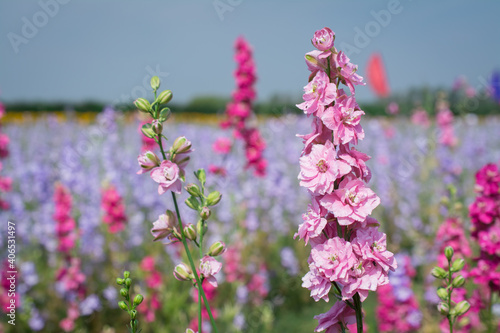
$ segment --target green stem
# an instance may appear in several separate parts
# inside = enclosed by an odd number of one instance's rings
[[[359,294],[357,293],[353,296],[355,311],[356,315],[357,329],[357,333],[363,333],[363,323],[362,306]]]
[[[202,284],[199,277],[192,257],[183,231],[183,227],[178,206],[175,193],[171,191],[178,220],[180,230],[181,238],[186,253],[192,270],[194,274],[196,282],[198,286],[199,293],[201,293],[204,302],[210,318],[211,324],[213,328],[215,333],[218,333],[218,331],[207,299],[203,289]]]
[[[448,308],[451,312],[451,297],[453,289],[452,285],[451,287],[452,279],[451,265],[451,261],[449,258],[448,263],[449,272],[448,281],[449,290],[448,293]],[[447,317],[448,317],[449,325],[449,332],[452,333],[453,333],[453,319],[451,314],[448,314]]]
[[[198,290],[198,299],[199,311],[198,315],[199,325],[199,333],[202,333],[202,298],[200,290]],[[200,260],[203,256],[203,252],[202,248],[203,240],[203,232],[201,232],[200,237],[199,248],[199,252]],[[201,289],[203,289],[202,286]]]

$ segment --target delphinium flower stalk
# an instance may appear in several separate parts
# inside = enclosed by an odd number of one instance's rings
[[[236,82],[236,89],[232,95],[233,100],[226,106],[226,119],[221,122],[221,127],[234,129],[233,136],[237,139],[242,139],[245,144],[245,152],[247,161],[246,168],[253,168],[255,176],[265,176],[266,172],[267,162],[263,155],[264,150],[266,145],[257,127],[253,127],[248,124],[248,120],[252,114],[253,102],[256,96],[254,85],[256,81],[255,65],[252,54],[252,48],[244,38],[240,36],[235,43],[235,60],[237,63],[237,68],[234,74]],[[231,149],[231,139],[223,137],[218,139],[214,145],[215,153],[228,154]],[[212,165],[211,170],[223,173],[218,167]]]
[[[190,281],[198,291],[198,317],[199,329],[198,333],[202,333],[202,304],[206,307],[214,333],[218,332],[209,303],[202,287],[203,280],[217,287],[216,275],[223,265],[214,258],[226,251],[223,242],[215,242],[205,253],[203,240],[208,228],[207,223],[211,215],[210,207],[216,205],[221,199],[221,195],[217,190],[206,195],[206,175],[204,170],[200,169],[194,172],[199,184],[191,183],[186,186],[186,191],[191,195],[185,202],[188,207],[196,211],[198,215],[198,223],[184,225],[181,218],[176,195],[182,192],[182,184],[185,180],[185,168],[190,159],[189,155],[192,151],[190,142],[184,137],[179,137],[175,139],[170,149],[166,150],[163,145],[167,138],[162,134],[164,122],[169,118],[170,109],[162,106],[168,103],[172,98],[172,93],[169,89],[157,94],[160,83],[159,78],[155,76],[151,80],[151,86],[153,90],[155,100],[151,103],[142,97],[133,102],[139,110],[151,116],[152,121],[143,125],[142,131],[145,136],[155,140],[161,153],[161,158],[151,151],[147,151],[139,156],[138,161],[141,168],[140,173],[149,172],[152,180],[158,183],[158,191],[159,195],[170,191],[175,209],[175,213],[169,210],[158,218],[151,231],[155,240],[165,240],[169,242],[182,242],[188,261],[188,265],[182,262],[175,267],[174,275],[178,280]],[[197,247],[199,255],[199,267],[197,268],[188,242]]]
[[[470,308],[469,301],[463,300],[457,303],[452,300],[453,292],[456,288],[462,287],[466,283],[464,276],[460,274],[454,276],[454,273],[460,272],[463,268],[466,262],[461,258],[453,260],[454,251],[452,247],[449,246],[444,249],[444,254],[447,260],[446,269],[438,266],[433,268],[431,274],[438,279],[442,280],[443,285],[437,289],[437,294],[442,301],[438,304],[438,311],[447,318],[448,324],[449,332],[453,333],[454,325],[458,318],[466,313]]]
[[[436,122],[440,130],[439,143],[447,147],[453,148],[458,144],[458,140],[455,134],[453,123],[454,121],[454,116],[452,112],[449,108],[448,102],[443,99],[439,99],[436,104],[436,109],[437,113],[436,118]]]
[[[300,161],[300,185],[308,189],[311,196],[311,202],[296,235],[311,245],[311,253],[308,260],[310,270],[303,279],[303,287],[310,289],[312,297],[317,301],[321,299],[328,301],[331,290],[338,301],[328,312],[315,317],[320,322],[315,331],[345,332],[348,324],[356,323],[358,333],[363,332],[363,321],[362,302],[367,298],[369,291],[376,291],[377,287],[388,283],[388,272],[397,268],[393,253],[387,250],[386,235],[378,229],[380,223],[369,216],[380,203],[379,197],[364,184],[372,177],[366,163],[370,157],[352,147],[365,137],[360,122],[363,112],[355,101],[355,85],[363,85],[363,78],[356,73],[357,69],[343,51],[338,51],[334,46],[335,34],[330,28],[324,28],[315,32],[312,43],[317,49],[306,54],[306,63],[311,73],[308,84],[304,88],[303,103],[296,106],[312,119],[313,133],[300,136],[305,144]],[[340,84],[347,86],[347,92],[339,88]]]
[[[140,267],[145,274],[145,283],[147,287],[147,291],[146,296],[147,300],[144,304],[145,309],[144,312],[144,317],[146,322],[154,322],[156,317],[154,312],[162,306],[158,298],[159,290],[163,282],[161,274],[155,266],[156,263],[154,257],[150,256],[145,256],[140,263]]]
[[[125,224],[127,220],[127,217],[125,212],[125,208],[122,197],[114,186],[108,184],[102,191],[102,195],[101,208],[103,212],[103,221],[108,227],[108,231],[113,234],[121,231],[125,228]]]
[[[10,141],[8,136],[4,133],[0,133],[0,160],[6,158],[9,154],[9,150],[8,146]],[[10,177],[0,176],[0,193],[3,193],[11,191],[12,181]],[[0,210],[5,210],[9,208],[9,203],[0,197]],[[0,101],[0,121],[5,115],[5,106]],[[1,172],[3,167],[0,161],[0,170]],[[0,130],[1,128],[1,121],[0,123]]]
[[[123,278],[117,278],[116,283],[122,287],[119,291],[124,300],[118,302],[118,306],[129,314],[130,318],[130,322],[129,327],[130,333],[139,333],[142,331],[138,327],[137,312],[136,308],[142,303],[144,299],[143,295],[139,294],[136,295],[132,298],[130,291],[132,283],[132,279],[130,277],[130,272],[126,270],[123,274]]]
[[[495,321],[492,310],[493,305],[500,290],[500,170],[497,164],[490,163],[481,168],[476,174],[476,184],[475,188],[477,195],[476,200],[469,206],[469,214],[471,218],[472,226],[471,236],[479,245],[480,253],[477,262],[477,266],[470,271],[470,274],[476,284],[485,287],[486,291],[482,294],[486,297],[487,317],[485,322],[489,332],[494,332],[498,327],[499,323]]]

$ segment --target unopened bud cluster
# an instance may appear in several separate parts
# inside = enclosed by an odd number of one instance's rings
[[[125,271],[123,274],[123,278],[117,278],[116,283],[122,287],[119,292],[124,299],[124,300],[118,302],[119,308],[125,311],[129,314],[130,318],[130,327],[133,332],[137,332],[138,321],[137,320],[137,306],[141,304],[144,299],[143,295],[137,294],[132,300],[130,293],[132,282],[129,271]]]

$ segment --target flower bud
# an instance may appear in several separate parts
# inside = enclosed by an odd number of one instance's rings
[[[182,281],[188,281],[193,280],[194,276],[190,268],[185,264],[183,263],[179,263],[174,269],[174,276],[177,280]]]
[[[155,91],[159,88],[160,84],[160,80],[159,80],[158,76],[153,76],[151,79],[150,84],[152,89]]]
[[[143,98],[139,98],[134,101],[134,104],[140,111],[148,113],[151,109],[151,107],[150,102]]]
[[[213,243],[210,247],[207,254],[210,256],[215,257],[225,252],[226,248],[226,247],[225,243],[221,241],[216,241],[218,242]]]
[[[450,271],[451,270],[453,272],[457,272],[461,270],[464,266],[465,265],[465,261],[463,259],[459,258],[452,263]]]
[[[141,304],[144,298],[141,294],[138,294],[134,297],[133,304],[136,306]]]
[[[143,170],[150,170],[160,165],[160,161],[159,157],[153,152],[151,151],[147,151],[138,156],[138,162],[140,166]]]
[[[197,233],[200,235],[205,235],[206,231],[207,233],[207,228],[206,223],[200,220],[197,224]]]
[[[158,95],[157,100],[159,104],[165,104],[169,102],[172,98],[173,96],[171,91],[169,90],[164,90]]]
[[[190,208],[197,211],[200,205],[200,204],[197,198],[192,196],[185,200],[185,204]]]
[[[123,285],[124,284],[124,280],[122,278],[118,278],[117,277],[116,282],[118,285]]]
[[[447,246],[444,251],[445,255],[449,262],[451,260],[454,254],[454,251],[452,247],[451,246]]]
[[[125,281],[125,285],[128,287],[132,286],[131,285],[131,279],[130,278],[126,278]]]
[[[147,123],[148,124],[144,124],[141,128],[141,132],[143,133],[143,135],[149,138],[153,138],[157,135],[156,134],[152,128],[151,124]]]
[[[431,272],[431,275],[435,277],[435,278],[442,279],[446,277],[447,273],[443,268],[439,267],[434,267]]]
[[[188,193],[193,196],[197,197],[201,197],[202,195],[200,188],[196,184],[192,183],[189,183],[185,188]]]
[[[122,310],[127,311],[129,310],[127,305],[124,301],[120,301],[119,303],[118,301],[118,305]]]
[[[192,329],[188,328],[188,330],[187,328],[185,333],[195,333]]]
[[[211,210],[207,207],[203,207],[200,213],[200,217],[204,220],[208,220],[208,219],[211,215]]]
[[[454,288],[458,288],[464,285],[465,283],[465,278],[461,275],[457,275],[452,282],[452,284]]]
[[[135,310],[131,310],[130,312],[130,316],[132,320],[136,318],[137,314],[137,311]]]
[[[449,295],[447,289],[445,288],[438,288],[437,291],[437,295],[438,295],[440,299],[445,300],[445,301],[448,300]]]
[[[168,108],[162,108],[159,115],[159,120],[163,122],[164,122],[169,118],[171,114],[171,110]]]
[[[213,206],[220,202],[222,195],[217,191],[213,191],[215,192],[210,193],[207,198],[207,205],[209,206]]]
[[[203,187],[206,181],[206,173],[204,169],[200,169],[195,172],[196,179],[197,178],[199,180],[202,185]]]
[[[447,303],[441,302],[440,302],[437,307],[439,312],[444,315],[447,315],[449,312],[449,307]]]
[[[464,301],[459,302],[454,309],[455,311],[456,316],[460,316],[466,313],[470,308],[470,303],[464,300]]]
[[[124,271],[124,273],[123,274],[125,279],[130,277],[130,272],[128,271]]]
[[[193,241],[197,239],[197,234],[195,226],[193,224],[189,223],[184,228],[184,233],[186,238]]]
[[[187,137],[181,136],[183,137],[178,137],[174,142],[172,148],[172,150],[175,152],[173,153],[179,154],[189,152],[191,148],[191,143],[190,141],[185,138]]]
[[[162,121],[161,123],[160,121],[156,119],[152,121],[152,130],[157,134],[161,134],[163,129]]]
[[[128,290],[126,288],[122,288],[121,290],[120,288],[120,295],[123,297],[127,297],[128,293]]]

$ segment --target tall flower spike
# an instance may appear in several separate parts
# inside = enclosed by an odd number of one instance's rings
[[[393,253],[387,250],[386,235],[378,229],[379,223],[368,215],[380,204],[380,198],[364,183],[370,180],[372,174],[366,164],[370,157],[352,147],[365,137],[360,118],[365,114],[356,102],[354,85],[363,85],[362,77],[355,73],[357,69],[342,51],[338,52],[334,46],[335,34],[328,27],[315,32],[311,43],[318,49],[306,54],[306,63],[311,73],[308,84],[304,88],[303,103],[296,106],[312,119],[313,134],[299,135],[305,145],[300,158],[300,185],[308,190],[312,201],[295,236],[312,245],[308,262],[310,270],[303,279],[303,287],[309,289],[315,301],[322,299],[329,301],[329,293],[333,289],[336,294],[336,299],[341,298],[327,313],[315,317],[320,322],[315,331],[342,332],[351,324],[356,324],[358,333],[363,332],[362,303],[371,291],[376,291],[377,287],[388,284],[388,273],[395,270],[397,266]],[[351,95],[347,95],[339,86],[341,83],[347,86]]]

